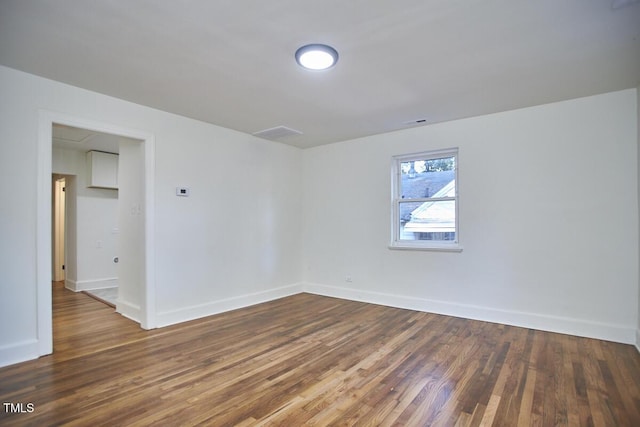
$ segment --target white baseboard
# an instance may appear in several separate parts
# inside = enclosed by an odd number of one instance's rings
[[[36,359],[40,356],[39,351],[39,344],[38,340],[34,339],[6,346],[0,347],[0,367],[8,366],[13,364],[30,360]]]
[[[141,309],[139,305],[118,299],[116,302],[116,312],[121,314],[121,315],[130,319],[140,324],[141,314]]]
[[[635,344],[636,348],[640,353],[640,329],[637,329],[636,332],[636,337]]]
[[[640,329],[627,328],[623,326],[563,317],[508,310],[403,296],[332,286],[308,283],[296,284],[221,300],[157,314],[157,327],[167,326],[269,301],[303,292],[406,309],[498,323],[521,327],[599,339],[634,345],[640,353]],[[38,340],[34,339],[6,346],[0,347],[0,368],[40,357]],[[140,323],[141,311],[139,306],[125,301],[117,301],[116,311],[122,315]]]
[[[118,287],[118,277],[114,278],[108,278],[91,280],[77,281],[69,280],[65,280],[65,287],[70,290],[76,292],[91,290],[102,289],[109,288]]]
[[[596,322],[580,319],[501,309],[411,297],[316,284],[305,283],[302,288],[306,292],[321,295],[388,306],[478,320],[559,333],[636,345],[640,348],[640,337],[639,332],[626,326]]]
[[[264,291],[239,296],[211,302],[199,305],[158,313],[156,319],[158,327],[163,327],[204,317],[254,305],[297,294],[302,292],[302,284],[294,284]]]
[[[68,279],[66,279],[65,278],[64,283],[65,288],[74,292],[78,292],[74,289],[76,289],[76,282],[72,280]]]

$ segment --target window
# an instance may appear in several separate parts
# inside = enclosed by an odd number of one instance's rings
[[[459,241],[457,174],[458,165],[458,149],[438,150],[394,157],[392,165],[392,236],[390,248],[462,251]]]

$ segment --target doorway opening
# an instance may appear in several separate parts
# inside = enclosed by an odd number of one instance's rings
[[[154,211],[153,197],[154,155],[155,142],[152,134],[99,122],[41,110],[39,118],[38,149],[39,161],[38,173],[37,248],[38,351],[40,356],[53,352],[53,330],[51,285],[52,279],[63,277],[65,281],[71,280],[72,264],[76,261],[80,245],[77,234],[91,232],[83,229],[78,216],[79,206],[86,202],[81,194],[87,187],[83,175],[68,169],[72,158],[86,159],[86,152],[71,154],[69,150],[62,150],[53,144],[54,127],[84,130],[93,134],[107,134],[116,139],[121,156],[125,152],[126,162],[118,161],[118,181],[128,183],[118,190],[118,199],[124,198],[124,203],[119,202],[116,211],[117,222],[108,229],[119,237],[118,254],[109,257],[111,263],[118,261],[117,276],[121,303],[117,310],[124,316],[136,321],[145,329],[155,328],[153,235]],[[75,223],[76,235],[72,233],[69,220],[73,215],[69,187],[70,181],[75,181]],[[89,240],[96,250],[104,247],[105,241],[94,236]],[[95,281],[110,277],[101,277],[95,266],[89,266],[94,269]],[[75,264],[76,285],[83,280],[78,280],[78,265]],[[61,198],[67,199],[64,208],[60,206]],[[67,221],[59,220],[63,210]],[[71,249],[71,241],[76,241],[76,247]],[[81,164],[86,166],[86,162],[76,162],[77,167]],[[90,208],[84,215],[91,216]]]
[[[86,293],[118,310],[117,306],[119,282],[117,269],[119,236],[118,217],[119,192],[118,188],[119,148],[121,141],[142,142],[118,136],[54,123],[52,129],[53,207],[53,280],[71,291]],[[63,205],[66,199],[68,206]]]

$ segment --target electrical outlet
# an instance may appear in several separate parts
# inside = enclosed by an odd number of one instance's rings
[[[345,278],[345,281],[351,283],[353,281],[351,276],[349,275],[348,274]]]

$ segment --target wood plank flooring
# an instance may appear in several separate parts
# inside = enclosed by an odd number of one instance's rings
[[[47,425],[84,426],[152,425],[263,426],[379,426],[530,426],[570,425],[575,426],[640,426],[640,356],[633,346],[304,294],[153,331],[145,331],[95,299],[54,286],[54,355],[0,369],[0,401],[15,405],[21,402],[24,413],[12,413],[0,407],[0,426]]]

